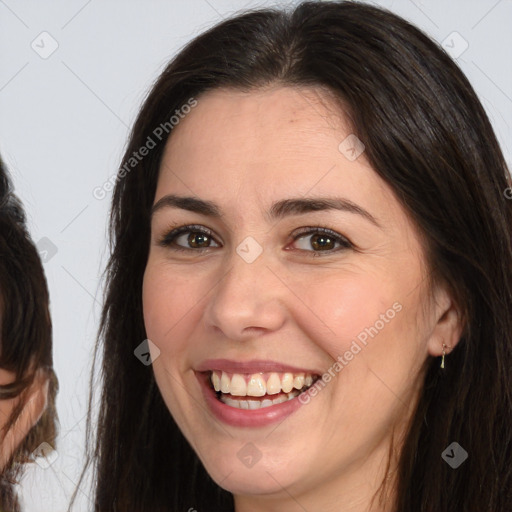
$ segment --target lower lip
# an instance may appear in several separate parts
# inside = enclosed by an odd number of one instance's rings
[[[213,414],[220,420],[230,425],[241,427],[263,427],[277,422],[282,421],[303,405],[297,397],[278,404],[273,405],[263,408],[252,410],[234,408],[220,401],[217,397],[215,391],[209,386],[209,374],[196,372],[196,376],[199,382],[205,400]]]

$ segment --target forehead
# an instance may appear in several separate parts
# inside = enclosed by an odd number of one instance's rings
[[[222,162],[222,158],[242,157],[249,164],[253,161],[255,165],[265,162],[271,154],[273,160],[281,154],[289,156],[290,152],[300,155],[307,155],[314,145],[318,151],[329,151],[342,133],[349,131],[338,107],[324,90],[313,88],[274,87],[263,90],[256,90],[248,92],[220,89],[207,92],[199,97],[197,106],[174,128],[168,143],[169,151],[177,147],[187,150],[200,148],[204,151],[195,151],[186,155],[188,162],[192,164],[196,160],[215,158],[215,162]]]
[[[245,215],[248,208],[254,205],[263,213],[271,203],[287,197],[308,197],[343,196],[380,216],[384,220],[403,213],[389,188],[368,163],[363,152],[356,160],[350,160],[340,149],[340,143],[354,136],[339,103],[323,89],[312,88],[274,87],[247,92],[220,89],[207,92],[197,98],[197,105],[174,127],[165,149],[154,202],[169,193],[200,197],[220,204],[223,210],[240,219]]]
[[[288,180],[310,186],[334,166],[345,168],[349,171],[365,166],[371,171],[362,154],[355,162],[350,162],[340,153],[339,145],[352,132],[338,106],[324,90],[312,88],[275,87],[270,89],[247,92],[220,89],[206,92],[197,99],[198,104],[174,127],[165,149],[160,178],[175,180],[179,177],[191,186],[214,185],[217,181],[234,182],[241,186],[246,182],[264,181],[267,187],[278,184],[286,184]],[[354,173],[353,180],[359,177]]]

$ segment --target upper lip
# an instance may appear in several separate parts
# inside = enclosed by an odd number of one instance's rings
[[[231,373],[239,373],[244,374],[272,372],[288,373],[302,373],[320,375],[319,371],[312,369],[301,368],[269,360],[261,360],[239,361],[224,359],[210,359],[202,362],[197,366],[196,371],[201,372],[216,370]]]

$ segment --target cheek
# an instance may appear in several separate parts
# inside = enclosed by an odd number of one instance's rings
[[[144,322],[148,338],[158,345],[161,350],[177,349],[174,343],[183,338],[175,335],[177,331],[181,331],[189,325],[190,319],[193,315],[194,307],[200,303],[201,294],[190,277],[185,277],[182,272],[170,270],[163,264],[154,264],[148,263],[144,276],[142,293]],[[169,339],[173,339],[173,345],[167,343]]]
[[[183,428],[183,417],[178,399],[182,386],[177,383],[176,375],[180,375],[181,367],[185,364],[188,334],[192,318],[193,306],[198,303],[195,294],[190,291],[194,288],[189,279],[183,277],[183,272],[173,271],[163,262],[152,263],[150,259],[145,272],[143,281],[142,294],[144,323],[147,337],[160,349],[160,356],[154,360],[152,366],[156,381],[165,402],[170,412]]]
[[[309,334],[310,339],[322,344],[322,348],[334,358],[350,349],[352,341],[357,340],[362,347],[370,337],[367,330],[377,323],[377,327],[388,328],[387,324],[382,326],[381,314],[385,316],[389,323],[396,315],[393,305],[397,298],[396,288],[390,286],[369,272],[337,273],[333,272],[328,275],[322,276],[317,275],[313,277],[304,279],[296,290],[300,290],[297,294],[306,308],[299,304],[302,311],[297,311],[294,317],[300,321],[302,330]]]

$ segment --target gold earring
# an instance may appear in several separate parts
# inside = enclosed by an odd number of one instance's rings
[[[445,368],[444,364],[444,360],[446,353],[444,348],[448,346],[444,344],[444,341],[442,345],[443,347],[442,359],[441,363],[440,368],[444,369]],[[448,348],[450,348],[449,346]]]

